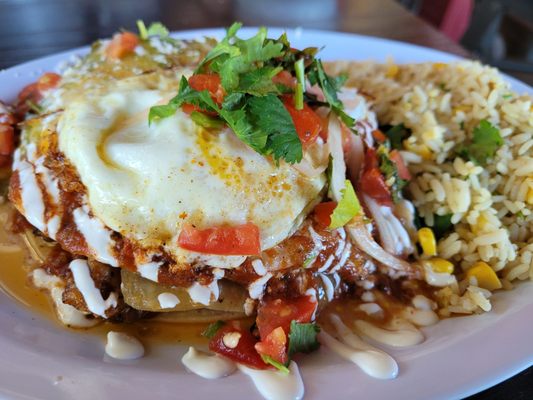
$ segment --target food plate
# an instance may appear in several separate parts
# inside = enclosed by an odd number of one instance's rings
[[[146,357],[136,361],[120,362],[104,357],[104,338],[78,334],[63,329],[14,302],[8,295],[2,292],[0,296],[0,347],[3,351],[0,367],[0,394],[9,398],[106,399],[118,396],[132,399],[151,398],[171,398],[226,399],[238,397],[260,398],[251,381],[242,374],[235,374],[226,379],[208,381],[187,372],[179,361],[186,348],[178,344],[149,348]],[[463,397],[493,385],[533,364],[533,344],[529,335],[533,328],[533,283],[523,283],[511,292],[498,293],[494,298],[492,311],[484,315],[449,319],[424,330],[427,340],[420,345],[400,350],[387,349],[399,363],[400,371],[398,379],[386,381],[370,378],[352,364],[343,361],[325,348],[301,360],[300,365],[308,399],[336,396],[344,398],[364,395],[368,398],[443,399]],[[296,29],[287,31],[293,47],[325,46],[321,53],[323,60],[359,59],[372,59],[382,61],[391,56],[398,62],[447,62],[458,60],[456,56],[429,49],[386,40],[347,34]],[[88,50],[83,48],[48,57],[0,72],[0,100],[11,102],[23,86],[33,81],[44,72],[56,69],[60,63]],[[222,37],[225,31],[218,29],[175,33],[176,38],[195,38],[202,36]],[[533,93],[533,89],[509,77],[515,91]],[[244,37],[255,33],[254,27],[242,30]],[[282,29],[270,29],[272,36],[280,35]]]

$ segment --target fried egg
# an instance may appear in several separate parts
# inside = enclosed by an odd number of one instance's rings
[[[166,103],[176,93],[178,80],[175,76],[148,74],[142,76],[125,79],[109,85],[85,92],[65,105],[57,127],[59,148],[76,169],[87,192],[89,210],[107,227],[147,247],[162,247],[180,263],[201,262],[212,266],[231,267],[241,263],[245,257],[231,256],[209,256],[187,251],[179,247],[177,239],[184,224],[191,224],[200,229],[216,226],[237,225],[252,222],[260,229],[261,250],[269,249],[290,235],[320,198],[326,183],[325,173],[310,177],[304,175],[292,166],[283,162],[277,165],[269,157],[259,154],[242,142],[229,128],[213,131],[206,130],[195,124],[187,114],[179,110],[171,117],[148,124],[148,113],[151,106]]]

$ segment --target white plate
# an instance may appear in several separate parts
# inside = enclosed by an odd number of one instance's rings
[[[339,398],[396,399],[447,399],[464,397],[496,384],[533,364],[533,317],[533,283],[524,283],[513,291],[494,295],[494,310],[486,315],[449,319],[424,331],[428,339],[420,345],[402,350],[389,349],[401,365],[397,380],[383,381],[369,378],[354,365],[343,361],[325,349],[301,359],[300,364],[306,390],[306,399]],[[260,398],[251,381],[239,373],[224,379],[208,381],[186,372],[179,360],[185,349],[179,345],[156,348],[144,358],[133,362],[117,362],[104,358],[103,343],[97,338],[60,329],[52,323],[29,312],[0,291],[0,395],[10,398],[85,399],[96,400],[121,398],[136,399],[157,398],[208,399]],[[456,56],[434,50],[392,41],[350,34],[301,30],[288,30],[293,47],[326,46],[320,55],[324,60],[347,59],[371,59],[382,61],[392,55],[397,62],[448,61],[458,60]],[[54,70],[61,61],[68,60],[72,55],[87,52],[84,48],[40,59],[0,72],[0,100],[12,101],[20,89],[46,71]],[[203,30],[177,33],[176,37],[193,38],[203,35],[221,37],[222,30]],[[533,89],[509,77],[516,91],[533,93]],[[281,34],[281,29],[270,29],[270,36]],[[254,29],[244,29],[242,34],[251,35]]]

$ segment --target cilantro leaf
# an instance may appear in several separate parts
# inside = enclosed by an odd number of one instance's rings
[[[396,164],[388,157],[388,152],[383,145],[378,150],[380,165],[379,163],[379,168],[385,177],[385,181],[389,181],[393,177],[393,182],[390,188],[392,197],[394,204],[401,200],[401,192],[404,187],[408,184],[408,181],[400,178]]]
[[[393,126],[386,126],[381,128],[381,131],[385,133],[388,138],[393,149],[402,149],[403,147],[402,143],[404,139],[405,139],[411,135],[411,130],[405,127],[403,123]]]
[[[266,145],[267,143],[268,135],[265,131],[255,129],[253,125],[250,122],[246,110],[243,108],[232,111],[223,109],[220,112],[221,117],[227,122],[229,126],[242,141],[259,153],[264,154]]]
[[[434,221],[432,229],[437,239],[441,238],[451,229],[453,225],[451,221],[452,214],[439,215],[435,214],[434,217]]]
[[[300,162],[303,156],[302,144],[297,134],[291,117],[281,101],[277,96],[271,94],[261,97],[251,97],[248,102],[250,118],[256,127],[267,134],[267,153],[272,154],[276,161],[283,158],[289,163],[295,163]]]
[[[271,79],[283,69],[280,67],[262,67],[242,74],[239,81],[238,92],[247,93],[256,96],[261,96],[272,93],[278,94],[279,91],[276,85]]]
[[[296,353],[309,353],[316,350],[321,346],[317,339],[317,335],[320,331],[320,328],[314,323],[299,323],[293,320],[290,327],[289,340],[288,353],[290,358]]]
[[[206,337],[210,340],[216,334],[219,329],[225,325],[225,321],[218,320],[207,327],[203,333],[202,331],[202,336]]]
[[[466,160],[470,160],[481,166],[485,166],[488,160],[494,156],[498,148],[503,145],[504,141],[500,134],[500,131],[487,120],[481,120],[477,127],[474,128],[472,141],[469,143],[461,145],[456,149],[456,153],[462,158]]]
[[[275,360],[271,357],[267,355],[261,354],[261,357],[264,362],[273,366],[278,370],[283,373],[285,374],[289,374],[290,372],[287,366]]]
[[[350,181],[345,179],[345,186],[343,190],[341,190],[342,197],[331,215],[331,222],[329,228],[334,229],[341,227],[345,225],[355,216],[361,212],[361,206]]]

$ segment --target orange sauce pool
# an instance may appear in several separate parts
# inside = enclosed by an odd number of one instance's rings
[[[32,270],[39,267],[39,263],[32,259],[29,251],[19,236],[6,231],[7,218],[12,209],[11,205],[4,201],[0,206],[0,289],[14,300],[34,313],[43,316],[57,324],[58,329],[67,329],[74,333],[96,335],[101,336],[103,341],[110,330],[128,333],[136,337],[148,346],[160,344],[185,344],[205,345],[207,341],[201,334],[209,324],[205,323],[171,323],[147,319],[131,323],[121,323],[103,322],[93,327],[84,329],[77,329],[69,328],[60,323],[56,316],[52,300],[47,292],[34,287],[29,276]]]

